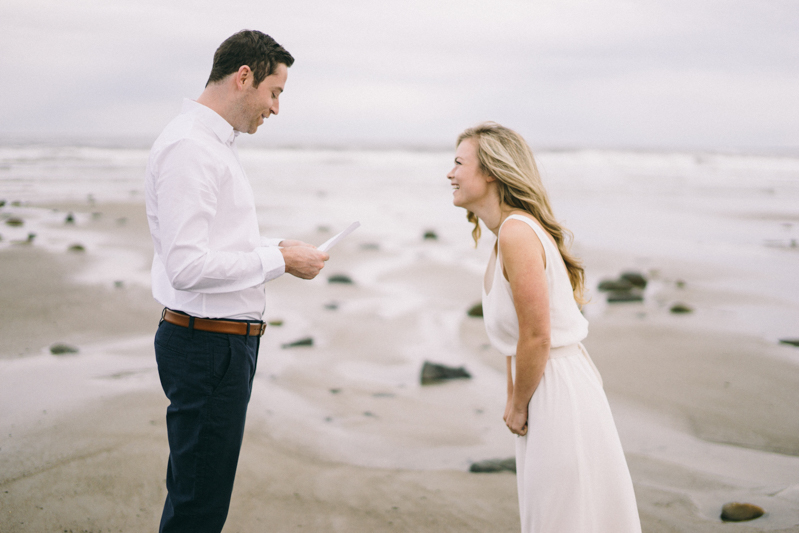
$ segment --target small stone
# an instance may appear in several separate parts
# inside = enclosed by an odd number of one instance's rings
[[[626,291],[614,291],[608,293],[607,300],[608,303],[616,303],[639,302],[643,302],[643,296],[640,292]]]
[[[598,286],[598,290],[603,292],[620,291],[628,291],[633,288],[633,284],[629,281],[625,279],[621,279],[615,280],[606,279],[601,281]]]
[[[73,213],[71,212],[69,212],[66,217],[65,220],[65,224],[74,224],[75,222],[75,218]]]
[[[16,217],[11,217],[5,220],[5,222],[8,226],[17,227],[24,225],[24,220],[20,218]]]
[[[280,346],[284,349],[296,347],[313,346],[313,338],[309,337],[305,337],[289,343],[285,343]]]
[[[332,394],[339,394],[341,391],[341,389],[339,388],[332,388],[328,391]]]
[[[619,279],[628,281],[635,287],[643,289],[647,286],[647,279],[641,274],[637,272],[628,271],[621,274]]]
[[[366,251],[377,251],[380,249],[380,245],[377,243],[364,243],[360,244],[360,249]]]
[[[497,459],[486,460],[473,463],[470,467],[469,471],[473,473],[493,473],[507,471],[516,473],[516,461],[514,456],[510,458],[501,460]]]
[[[799,338],[795,338],[791,339],[787,338],[789,339],[779,339],[780,344],[785,344],[794,346],[799,347]]]
[[[329,233],[331,230],[329,226],[321,225],[317,227],[317,232],[322,233]]]
[[[11,202],[11,205],[15,207],[20,207],[22,204],[22,202],[18,200],[16,200]]]
[[[116,223],[118,226],[122,226],[126,225],[127,221],[127,218],[125,217],[119,217],[121,218],[116,219]]]
[[[76,347],[68,344],[62,343],[57,343],[50,346],[50,350],[51,354],[56,355],[61,355],[65,354],[78,353],[79,349]]]
[[[720,517],[722,521],[736,521],[734,522],[753,520],[765,514],[765,510],[756,505],[748,503],[731,502],[723,505]]]
[[[471,307],[467,312],[467,316],[471,317],[482,318],[483,316],[483,310],[482,303],[478,302]]]
[[[422,368],[421,375],[421,384],[426,385],[454,379],[467,379],[472,377],[464,367],[450,367],[443,365],[425,361]]]
[[[329,277],[327,282],[329,283],[352,284],[353,282],[351,278],[345,275],[341,274],[337,274]]]
[[[277,327],[279,327],[283,325],[283,320],[271,320],[266,323],[270,326]]]
[[[68,249],[69,252],[74,252],[78,253],[85,252],[85,248],[82,244],[76,243],[69,246]]]
[[[673,304],[670,309],[670,312],[676,314],[685,314],[694,312],[692,308],[684,304],[680,303]]]
[[[423,235],[423,240],[438,240],[438,236],[436,232],[433,230],[427,230]]]
[[[679,279],[675,281],[675,286],[680,289],[684,289],[686,285],[686,283],[684,280],[680,279]]]
[[[324,305],[325,309],[334,311],[338,309],[339,305],[336,301],[332,301],[325,304]]]
[[[116,280],[115,282],[114,280],[114,287],[118,289],[124,288],[124,281],[120,280]]]
[[[0,200],[0,208],[5,206],[6,202],[6,200],[2,199],[4,200]]]

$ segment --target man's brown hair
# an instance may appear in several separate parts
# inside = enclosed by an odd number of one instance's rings
[[[243,30],[228,38],[219,46],[214,55],[213,67],[206,85],[219,81],[231,74],[238,71],[241,66],[246,65],[250,68],[254,76],[253,87],[257,87],[266,77],[274,73],[278,64],[282,63],[289,67],[294,63],[294,59],[289,52],[268,35],[254,30]]]

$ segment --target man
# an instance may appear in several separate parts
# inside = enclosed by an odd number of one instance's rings
[[[155,251],[152,269],[153,296],[165,307],[154,343],[161,384],[171,403],[167,410],[167,427],[170,452],[166,481],[168,491],[160,526],[160,532],[220,532],[227,516],[257,359],[260,338],[265,328],[262,320],[265,304],[264,283],[285,273],[312,280],[323,267],[328,255],[301,241],[260,239],[253,193],[239,160],[234,140],[240,132],[254,133],[267,117],[279,112],[279,100],[294,58],[269,36],[257,31],[242,31],[225,40],[215,52],[211,74],[204,91],[196,101],[184,100],[182,113],[167,126],[152,147],[146,175],[146,208]]]

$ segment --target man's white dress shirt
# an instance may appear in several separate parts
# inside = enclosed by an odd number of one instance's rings
[[[238,134],[226,120],[208,107],[188,99],[184,101],[181,114],[169,123],[152,147],[145,177],[146,209],[155,252],[152,268],[152,288],[154,298],[166,307],[199,317],[261,320],[265,306],[264,283],[285,273],[285,263],[278,247],[279,239],[261,239],[252,188],[240,164],[234,141]]]

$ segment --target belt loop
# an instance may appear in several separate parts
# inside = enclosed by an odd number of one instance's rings
[[[248,341],[250,330],[251,323],[247,322],[245,322],[246,326],[245,333],[245,343]]]
[[[190,337],[193,338],[195,317],[190,315],[189,317],[189,321],[188,328],[190,332]]]
[[[165,314],[167,310],[166,306],[162,311],[161,316],[159,323],[159,326],[165,319]]]

